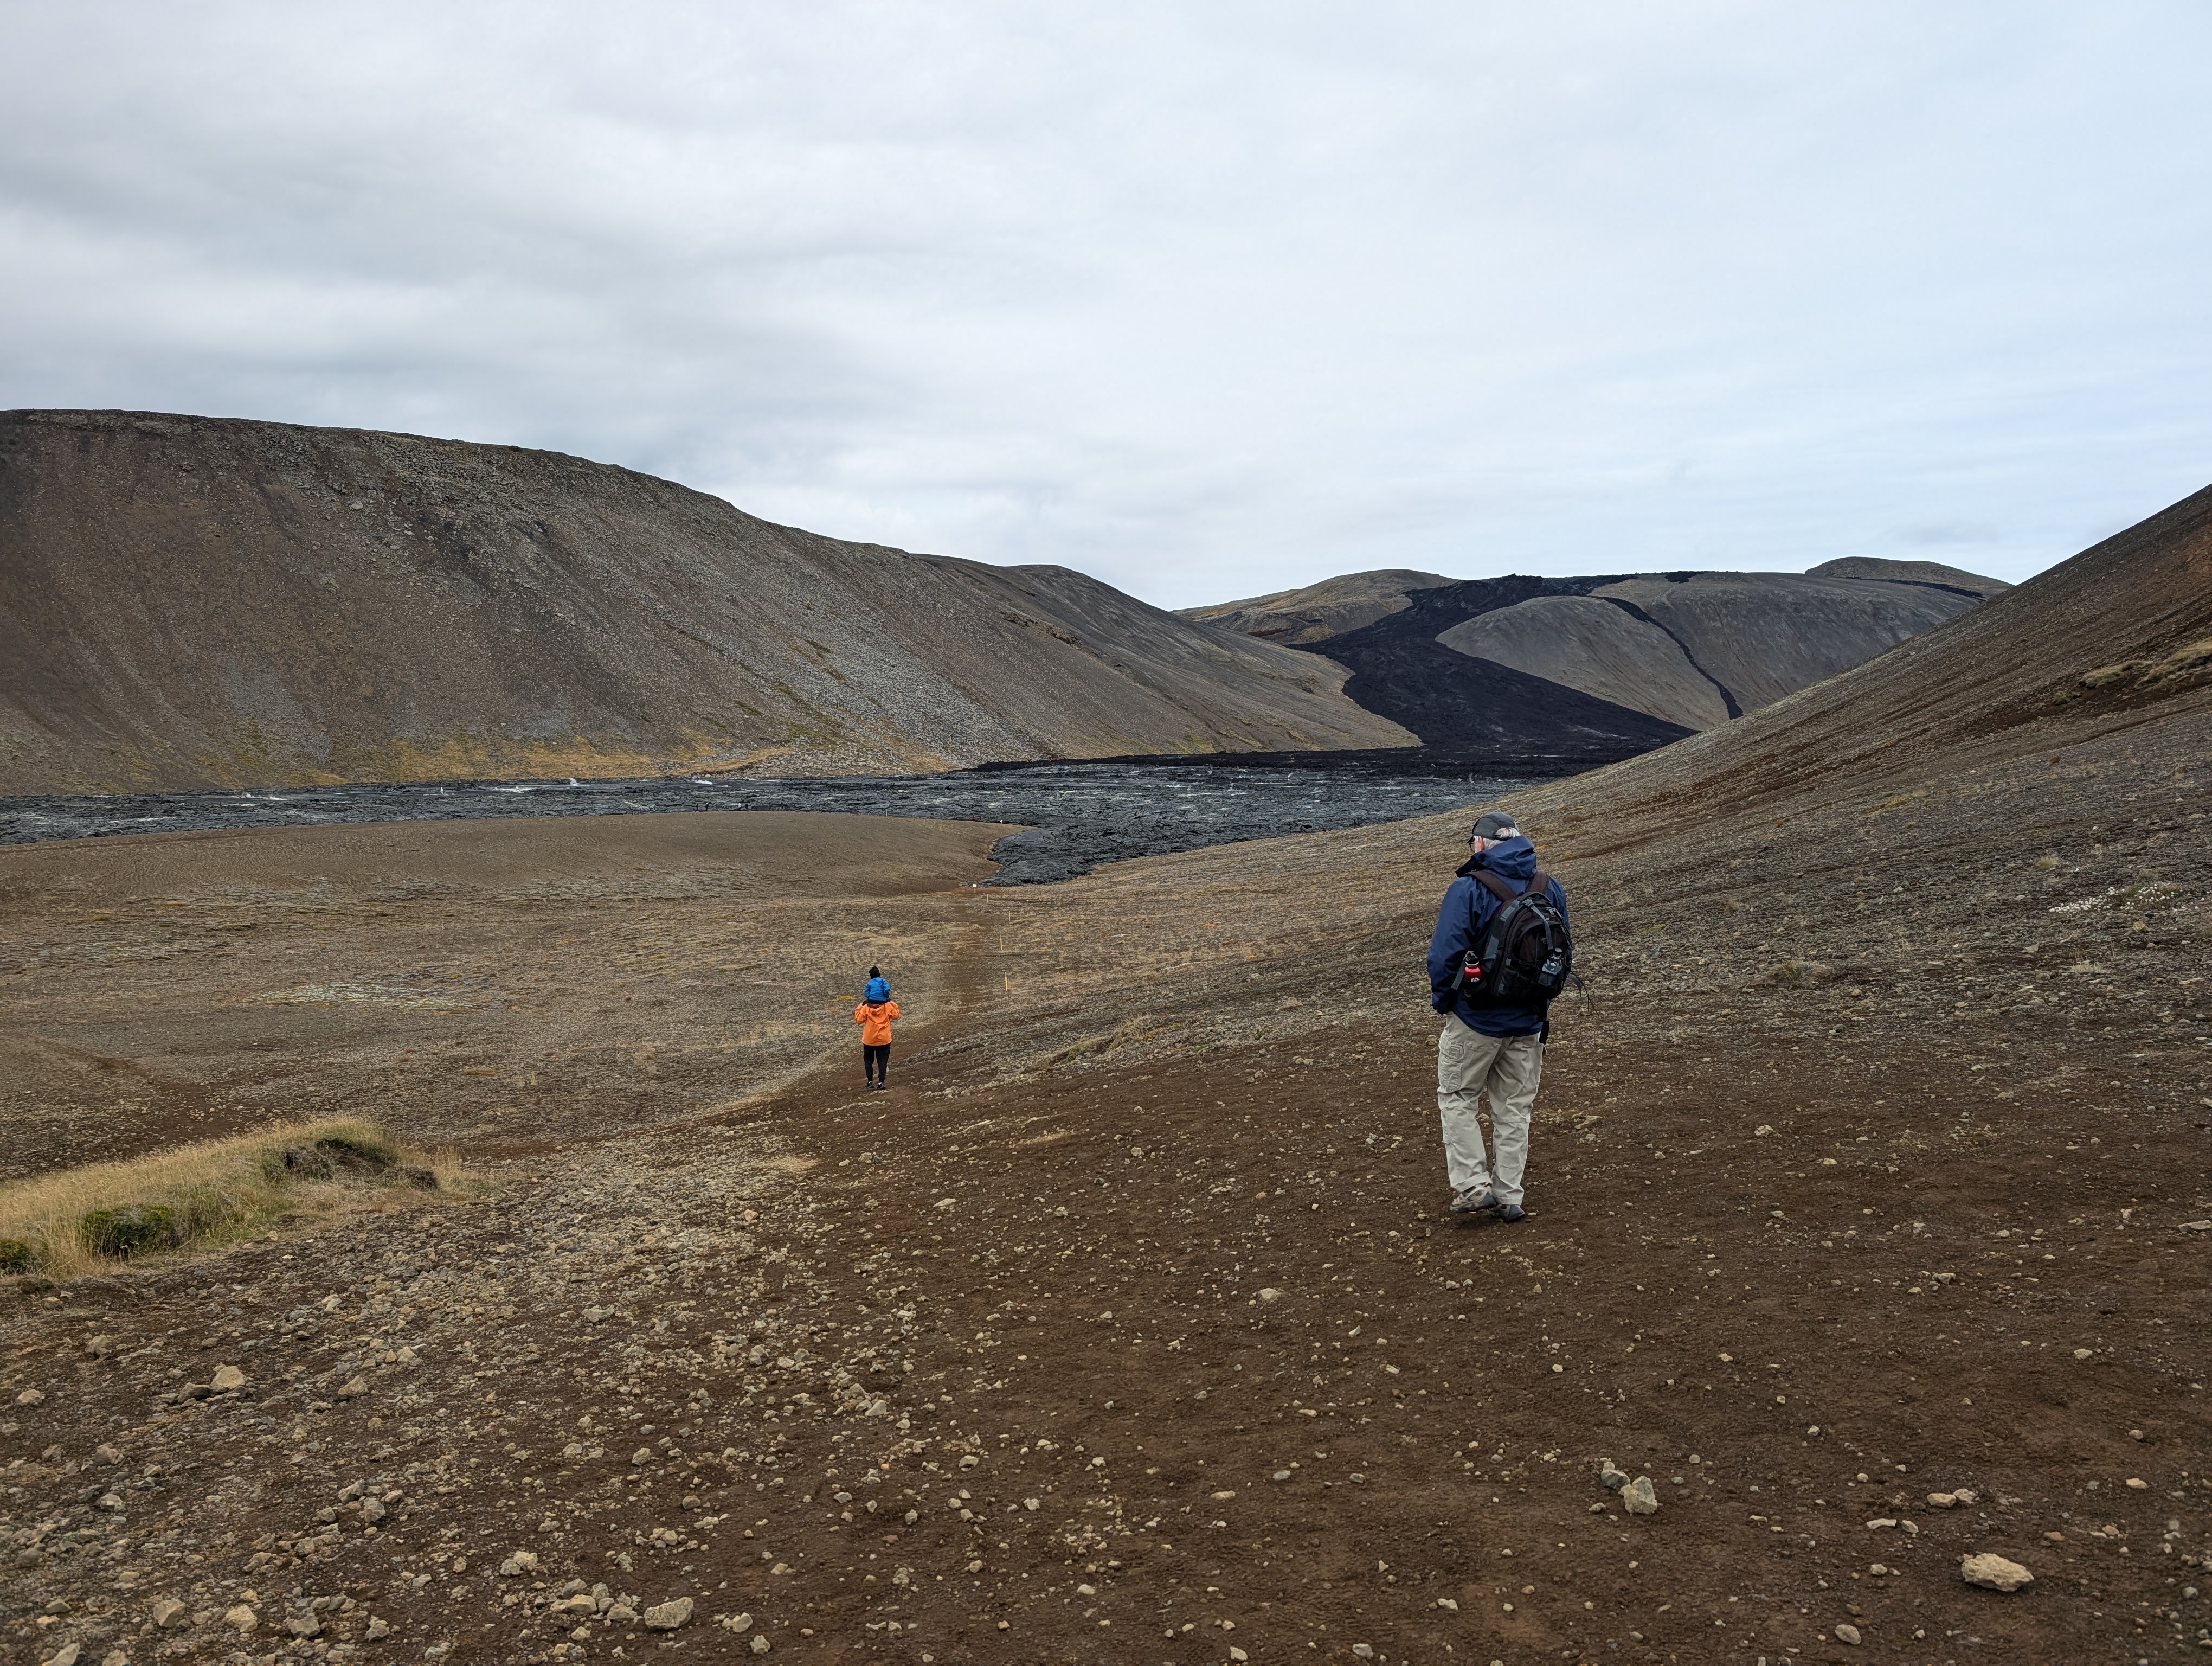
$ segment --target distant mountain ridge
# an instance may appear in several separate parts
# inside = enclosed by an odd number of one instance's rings
[[[0,793],[393,779],[635,775],[741,767],[781,774],[927,771],[994,760],[1409,745],[1414,737],[1342,696],[1343,669],[1324,659],[1176,617],[1065,568],[1006,568],[841,541],[764,521],[678,483],[557,453],[383,433],[147,413],[32,410],[0,413]]]
[[[1863,662],[2009,588],[2001,582],[1935,563],[1848,557],[1801,575],[1701,571],[1546,579],[1522,577],[1437,582],[1427,574],[1364,573],[1253,602],[1186,611],[1186,617],[1241,622],[1346,665],[1348,696],[1411,729],[1433,747],[1492,752],[1515,741],[1626,754],[1716,726]]]
[[[1341,575],[1303,588],[1240,601],[1177,610],[1179,617],[1233,629],[1242,634],[1295,646],[1307,646],[1359,628],[1406,608],[1411,593],[1457,582],[1443,575],[1407,569],[1384,569]]]

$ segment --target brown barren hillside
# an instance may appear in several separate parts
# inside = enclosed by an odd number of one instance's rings
[[[1334,577],[1305,587],[1248,599],[1179,610],[1178,617],[1227,629],[1251,637],[1306,647],[1357,629],[1407,608],[1411,593],[1455,582],[1443,575],[1407,569],[1382,569]]]
[[[3,1284],[8,1642],[22,1657],[301,1657],[304,1645],[465,1662],[632,1659],[663,1642],[710,1657],[933,1661],[1859,1663],[2179,1661],[2212,1637],[2206,1355],[2212,867],[2206,498],[2198,497],[1875,662],[1722,730],[1512,801],[1571,896],[1589,992],[1557,1009],[1520,1225],[1455,1225],[1444,1213],[1421,952],[1467,824],[1456,817],[1148,858],[1057,886],[979,891],[980,830],[945,829],[877,882],[873,829],[708,817],[443,830],[415,859],[352,828],[101,842],[77,857],[0,850],[0,946],[12,1043],[72,1049],[81,1097],[33,1125],[52,1163],[297,1114],[374,1114],[416,1140],[453,1142],[491,1192],[288,1225],[217,1256]],[[884,1094],[860,1091],[847,1006],[860,960],[878,956],[910,1006]],[[1965,1560],[1993,1554],[2033,1575],[2009,1593],[1966,1583]],[[1602,1460],[1652,1484],[1656,1513],[1628,1513]]]
[[[997,759],[1411,744],[1408,733],[1342,698],[1340,666],[1182,619],[1059,567],[1001,568],[841,541],[766,522],[672,483],[562,455],[397,435],[127,412],[21,411],[0,415],[0,793],[456,776],[612,775],[743,766],[784,773],[936,769]]]

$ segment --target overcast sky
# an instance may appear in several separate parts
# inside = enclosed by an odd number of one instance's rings
[[[817,532],[1003,562],[1061,562],[1170,606],[1242,596],[1385,565],[1474,575],[1712,567],[1797,569],[1843,554],[1935,559],[2017,580],[2212,479],[2212,6],[2162,3],[0,3],[0,406],[118,406],[377,428],[555,448],[665,475]]]

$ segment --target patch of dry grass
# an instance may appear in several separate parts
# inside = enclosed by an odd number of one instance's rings
[[[97,1164],[0,1184],[0,1272],[67,1277],[94,1272],[125,1261],[222,1246],[284,1218],[326,1216],[426,1192],[453,1190],[464,1177],[447,1154],[419,1152],[398,1145],[374,1124],[356,1120],[275,1124],[250,1134],[189,1145],[125,1161]]]

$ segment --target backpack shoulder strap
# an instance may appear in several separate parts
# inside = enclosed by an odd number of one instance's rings
[[[1471,876],[1503,902],[1510,902],[1516,899],[1522,893],[1515,891],[1506,880],[1486,868],[1476,869]]]
[[[1552,882],[1551,877],[1540,869],[1533,873],[1524,895],[1531,897],[1541,897],[1546,895]]]

